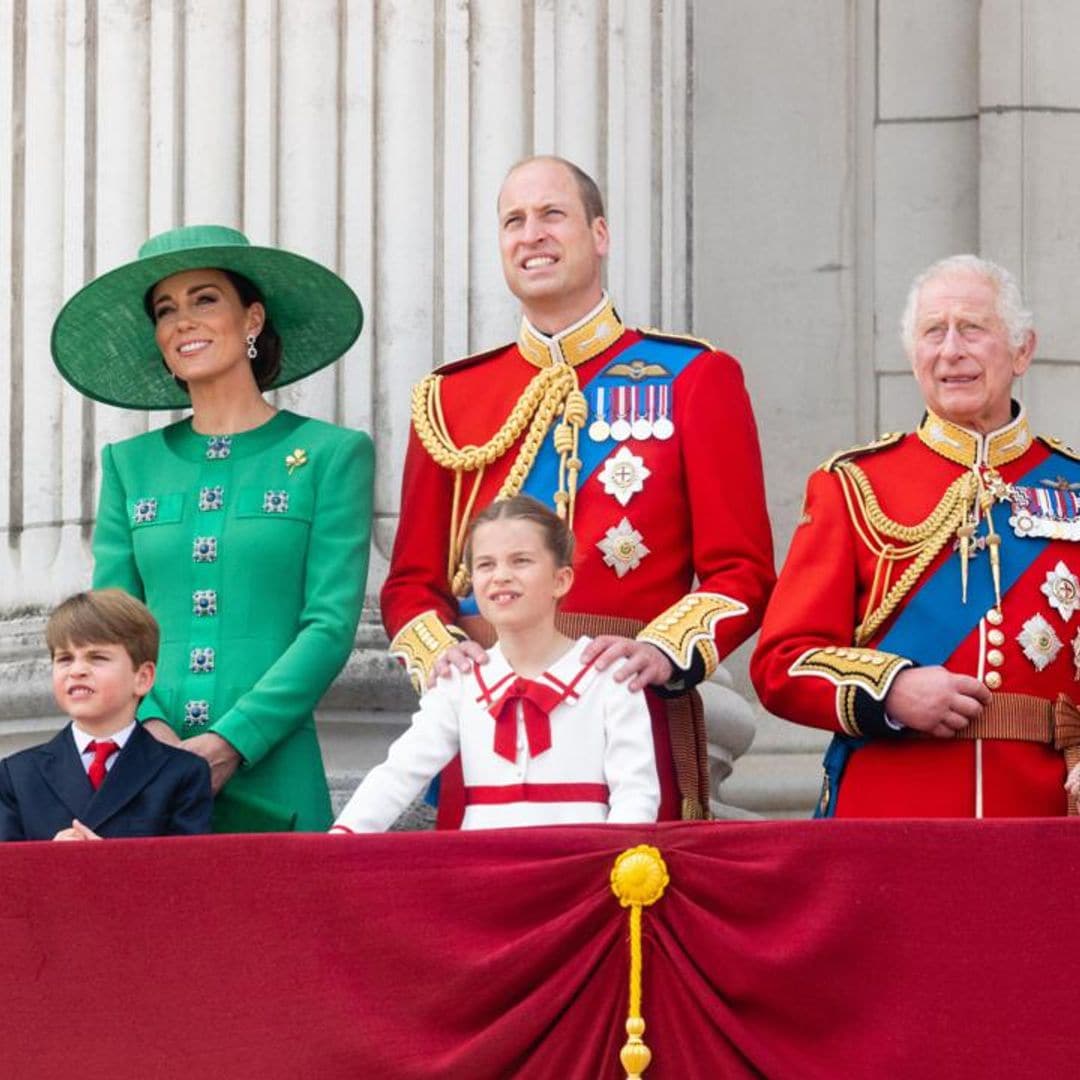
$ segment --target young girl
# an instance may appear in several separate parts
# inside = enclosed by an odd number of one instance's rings
[[[330,831],[346,833],[385,830],[449,761],[460,751],[464,775],[466,808],[462,828],[476,828],[600,822],[650,822],[656,819],[659,791],[649,715],[643,694],[614,681],[611,669],[600,672],[580,661],[589,638],[569,639],[555,625],[556,606],[572,584],[573,537],[563,522],[537,500],[521,495],[493,504],[474,519],[465,549],[478,608],[499,637],[486,663],[464,674],[454,669],[423,696],[411,727],[391,747],[386,761],[368,773]]]

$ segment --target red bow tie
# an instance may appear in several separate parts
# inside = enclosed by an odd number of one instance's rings
[[[563,700],[563,694],[550,686],[517,676],[498,701],[488,709],[495,721],[494,752],[512,763],[516,761],[517,702],[521,702],[524,722],[530,756],[535,757],[551,748],[550,711]]]

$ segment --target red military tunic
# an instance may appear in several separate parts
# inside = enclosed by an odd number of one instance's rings
[[[938,740],[899,730],[886,719],[884,700],[896,674],[912,664],[936,664],[983,680],[996,696],[1025,695],[1051,703],[1062,693],[1076,696],[1080,674],[1080,610],[1068,599],[1076,594],[1080,531],[1080,464],[1057,441],[1032,439],[1022,410],[1008,426],[982,437],[928,413],[916,434],[884,437],[879,444],[835,458],[810,477],[803,512],[752,658],[751,675],[764,705],[779,716],[856,739],[837,792],[827,781],[820,810],[842,816],[1059,816],[1067,811],[1063,755],[1048,744],[1011,738]],[[1001,554],[1000,605],[994,589],[985,507],[992,501]],[[974,522],[965,604],[958,524]],[[884,543],[907,557],[879,559]]]
[[[485,444],[500,429],[539,373],[552,365],[571,365],[588,404],[588,416],[579,433],[581,455],[599,452],[602,459],[577,489],[572,519],[577,545],[574,586],[562,604],[563,613],[621,617],[645,625],[639,636],[666,651],[687,688],[713,672],[718,661],[755,631],[775,577],[756,428],[739,366],[731,356],[675,338],[667,355],[663,339],[623,327],[607,297],[584,321],[549,339],[524,322],[518,343],[439,368],[442,378],[428,408],[458,448]],[[406,662],[417,683],[422,681],[462,613],[449,581],[448,553],[456,472],[436,462],[417,431],[418,404],[414,396],[414,422],[403,475],[401,519],[380,606],[393,651]],[[526,436],[515,438],[483,472],[469,518],[500,494]],[[620,441],[589,439],[597,418],[613,427],[623,413],[629,428],[635,412],[651,424]],[[665,795],[661,816],[676,814],[666,737],[657,749]],[[649,361],[619,362],[645,342],[660,349]],[[458,505],[467,504],[476,472],[463,471]],[[551,504],[555,490],[530,490],[528,479],[524,490]]]

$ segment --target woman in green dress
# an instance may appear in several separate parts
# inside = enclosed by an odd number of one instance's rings
[[[216,798],[214,824],[218,831],[324,830],[331,821],[329,796],[312,711],[350,654],[365,592],[372,502],[373,449],[368,435],[277,409],[262,395],[332,363],[359,335],[363,313],[354,292],[335,273],[299,255],[250,245],[242,233],[219,226],[190,226],[147,240],[135,261],[97,278],[66,303],[53,328],[51,351],[67,381],[95,400],[134,409],[191,408],[190,417],[104,448],[98,514],[93,543],[95,587],[120,586],[146,602],[163,628],[157,682],[138,716],[158,738],[181,743],[210,762]]]

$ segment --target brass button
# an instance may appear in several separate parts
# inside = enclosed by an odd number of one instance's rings
[[[991,629],[988,633],[987,638],[989,643],[993,646],[999,646],[1005,643],[1005,635],[1000,629]]]
[[[998,626],[1002,624],[1003,620],[1003,614],[996,608],[991,608],[987,613],[985,617],[987,621],[994,626]]]
[[[999,667],[1003,665],[1004,661],[1004,655],[999,649],[991,649],[987,654],[986,658],[988,663],[994,667]]]
[[[988,688],[995,690],[999,688],[1002,684],[1002,675],[997,671],[991,671],[986,674],[984,681]]]

